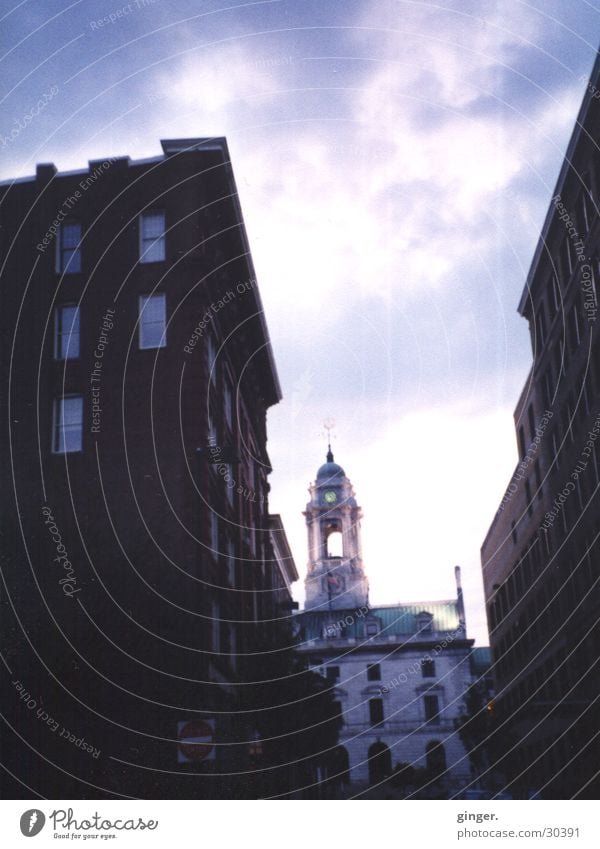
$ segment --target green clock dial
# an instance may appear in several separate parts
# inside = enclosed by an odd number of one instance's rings
[[[335,491],[326,491],[324,494],[324,499],[326,503],[331,504],[337,502],[337,495]]]

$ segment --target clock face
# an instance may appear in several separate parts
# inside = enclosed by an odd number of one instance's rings
[[[329,504],[333,504],[337,502],[337,495],[335,491],[329,490],[324,493],[324,498],[325,502]]]

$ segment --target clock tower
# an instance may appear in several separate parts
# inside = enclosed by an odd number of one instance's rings
[[[353,488],[342,467],[335,463],[330,445],[325,462],[318,470],[316,480],[309,488],[311,498],[304,514],[307,523],[309,556],[308,571],[305,583],[306,591],[305,610],[349,609],[368,606],[368,582],[363,568],[360,538],[360,523],[362,513],[356,502]]]

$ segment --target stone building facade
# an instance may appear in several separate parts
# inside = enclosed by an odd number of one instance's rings
[[[446,795],[456,793],[471,779],[469,759],[458,732],[459,717],[464,713],[464,694],[474,680],[470,658],[474,641],[467,636],[459,570],[456,566],[457,594],[455,600],[370,606],[360,543],[360,512],[351,483],[330,451],[311,488],[306,512],[310,556],[306,581],[306,609],[297,616],[301,651],[307,653],[310,664],[331,682],[343,721],[338,747],[331,753],[328,777],[332,782],[380,785],[400,762],[428,770],[427,784],[435,791]],[[335,533],[342,537],[335,548],[332,538]]]
[[[481,549],[483,577],[497,691],[497,716],[502,735],[498,748],[509,791],[516,796],[540,795],[549,798],[598,798],[600,747],[600,679],[598,671],[600,636],[600,545],[597,528],[600,505],[600,345],[598,317],[598,287],[600,275],[600,104],[595,94],[600,88],[600,62],[597,58],[549,206],[518,308],[529,324],[533,363],[513,415],[519,459],[503,494]]]
[[[246,793],[243,772],[251,763],[249,747],[254,731],[244,718],[248,657],[272,641],[273,622],[289,619],[295,570],[279,516],[270,517],[266,417],[282,396],[225,138],[163,140],[163,154],[146,160],[106,158],[83,170],[59,173],[52,164],[39,164],[35,175],[1,185],[0,407],[12,413],[1,418],[0,455],[5,478],[1,493],[4,658],[3,710],[11,729],[5,733],[3,795],[21,799],[25,788],[52,797],[226,797]],[[83,736],[99,755],[88,757],[37,719],[18,694],[22,692],[77,739]],[[193,738],[209,736],[213,745],[193,744]]]

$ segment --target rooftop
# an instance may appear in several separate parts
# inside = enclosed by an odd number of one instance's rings
[[[418,614],[428,613],[432,616],[431,631],[421,631],[423,638],[428,638],[430,634],[448,633],[458,631],[460,623],[457,599],[452,600],[376,606],[363,613],[364,608],[357,608],[334,610],[315,610],[303,611],[297,615],[301,629],[302,639],[306,641],[323,638],[323,629],[329,625],[340,630],[345,638],[364,639],[366,635],[365,621],[377,621],[379,625],[378,637],[419,637]]]

